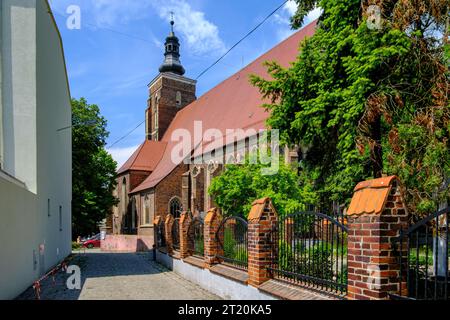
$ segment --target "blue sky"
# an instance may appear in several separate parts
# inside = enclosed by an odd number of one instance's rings
[[[143,120],[148,96],[147,85],[158,73],[158,69],[163,59],[163,43],[169,31],[170,10],[175,12],[175,31],[181,42],[181,60],[187,72],[185,76],[195,78],[229,48],[283,2],[282,0],[72,0],[50,0],[63,40],[72,96],[76,98],[85,97],[89,103],[99,105],[102,113],[107,119],[110,136],[108,140],[109,145],[134,128]],[[197,87],[197,97],[203,94],[290,35],[289,17],[295,10],[295,3],[289,2],[259,29],[236,48],[220,63],[199,79]],[[143,140],[145,128],[141,127],[109,151],[120,165],[125,161]],[[78,5],[81,11],[81,29],[72,31],[66,27],[67,9],[70,5]],[[318,16],[319,10],[314,10],[306,22],[310,22]]]

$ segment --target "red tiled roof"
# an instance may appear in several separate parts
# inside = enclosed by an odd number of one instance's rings
[[[263,63],[274,60],[286,67],[297,58],[300,42],[314,34],[317,21],[314,21],[241,70],[224,81],[182,110],[175,117],[162,140],[167,143],[167,147],[160,162],[154,171],[142,184],[131,192],[134,193],[155,187],[158,183],[174,170],[180,164],[171,160],[171,151],[178,143],[171,141],[172,134],[178,129],[186,129],[193,135],[195,121],[201,121],[203,125],[203,132],[209,129],[218,129],[225,134],[227,129],[265,129],[265,121],[268,117],[268,113],[261,106],[264,102],[258,89],[249,83],[249,76],[253,74],[268,78],[267,70]],[[194,141],[194,137],[191,138],[192,148],[189,152],[204,144],[202,140]]]
[[[121,174],[127,171],[133,170],[140,171],[147,171],[151,172],[154,171],[161,159],[164,153],[167,143],[163,142],[158,142],[146,140],[133,154],[126,162],[118,171],[118,174]]]

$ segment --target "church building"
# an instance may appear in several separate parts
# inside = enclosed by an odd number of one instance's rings
[[[249,83],[249,76],[253,74],[268,77],[264,62],[274,60],[286,67],[296,59],[301,41],[314,34],[316,23],[311,23],[200,97],[196,97],[196,81],[185,76],[185,69],[180,62],[180,42],[174,32],[174,23],[172,20],[170,33],[165,42],[164,62],[159,69],[159,74],[148,84],[149,96],[145,112],[146,128],[145,140],[117,172],[117,186],[115,194],[121,202],[113,209],[112,215],[108,220],[110,233],[146,236],[153,236],[153,221],[158,216],[165,217],[168,213],[178,218],[183,211],[189,211],[194,215],[204,215],[214,204],[214,200],[209,196],[207,191],[212,179],[224,170],[223,163],[235,163],[243,159],[248,152],[254,148],[255,137],[266,128],[266,121],[269,115],[261,106],[264,102],[258,89]],[[180,136],[189,133],[190,145],[189,150],[180,153]],[[286,161],[297,161],[298,154],[295,150],[285,149]],[[240,132],[233,137],[227,137],[231,132]],[[222,132],[222,139],[217,139],[217,132]]]

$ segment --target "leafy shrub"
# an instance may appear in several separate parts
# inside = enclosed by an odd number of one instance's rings
[[[299,246],[294,251],[290,245],[284,241],[279,241],[278,268],[283,271],[294,272],[298,274],[306,275],[323,279],[333,280],[333,264],[331,259],[333,251],[331,246],[326,243],[317,244],[310,248],[306,248]],[[345,269],[343,273],[346,274]]]
[[[233,234],[232,230],[225,228],[224,233],[223,247],[224,251],[224,256],[228,258],[232,258],[235,256],[235,252],[236,242],[233,236]]]
[[[285,241],[281,240],[279,241],[278,262],[278,267],[280,270],[287,271],[292,271],[294,266],[293,262],[294,256],[294,254],[291,245],[290,245]]]
[[[428,258],[426,255],[426,248],[425,246],[419,250],[419,257],[417,257],[417,254],[416,249],[411,249],[410,254],[410,260],[409,264],[415,266],[418,262],[419,266],[424,266],[429,265],[427,266],[433,265],[433,256],[432,249],[428,249]]]
[[[195,250],[196,253],[204,255],[204,239],[200,238],[198,238],[194,240],[195,244],[194,246]]]
[[[243,249],[236,251],[236,252],[233,259],[239,261],[243,262],[247,262],[248,260],[248,253],[247,249]]]
[[[234,237],[233,232],[233,230],[225,228],[224,233],[224,242],[223,246],[224,252],[224,256],[227,258],[242,262],[247,262],[248,260],[248,253],[247,248],[242,248],[238,243]]]
[[[78,250],[82,248],[81,244],[80,244],[76,242],[72,242],[72,250]]]
[[[333,276],[333,266],[331,258],[333,251],[331,247],[327,242],[323,244],[317,244],[310,248],[306,250],[306,256],[311,260],[313,260],[309,262],[311,267],[309,272],[311,276],[318,277],[323,279],[332,280]]]

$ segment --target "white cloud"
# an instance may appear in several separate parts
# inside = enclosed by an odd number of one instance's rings
[[[187,0],[58,0],[51,3],[53,9],[60,14],[65,15],[65,11],[68,5],[73,3],[80,6],[82,18],[82,26],[88,22],[90,28],[107,28],[116,29],[117,25],[122,24],[141,19],[148,19],[154,11],[162,20],[169,22],[171,17],[170,12],[174,11],[176,20],[175,30],[182,38],[189,51],[194,54],[201,55],[209,54],[216,56],[222,54],[226,49],[226,45],[220,36],[218,27],[213,23],[207,19],[204,12],[193,9]],[[162,44],[153,40],[154,44],[159,47]]]
[[[138,144],[137,146],[118,148],[109,149],[107,150],[118,164],[118,169],[124,164],[137,149],[139,146]]]
[[[274,22],[280,26],[277,30],[277,34],[280,41],[285,39],[294,33],[297,30],[292,30],[290,24],[290,18],[296,13],[298,6],[294,0],[289,0],[284,6],[280,12],[274,15]],[[304,20],[304,26],[310,23],[319,17],[322,12],[322,8],[316,8],[307,15]]]
[[[293,15],[296,13],[298,7],[295,1],[291,0],[287,2],[283,8],[284,12],[285,11],[292,16]]]
[[[148,1],[124,0],[95,0],[91,2],[96,24],[100,26],[112,27],[118,24],[125,24],[132,20],[142,19],[148,16],[149,14],[150,3]]]
[[[176,25],[175,26],[175,32],[181,35],[186,42],[188,50],[194,54],[205,54],[214,53],[215,56],[222,53],[227,49],[219,34],[219,30],[217,26],[206,19],[204,12],[194,10],[185,0],[154,0],[152,3],[160,18],[169,22],[171,18],[170,12],[174,12]]]
[[[323,10],[320,8],[315,8],[314,10],[309,13],[305,20],[305,24],[307,24],[319,18],[322,13]]]

